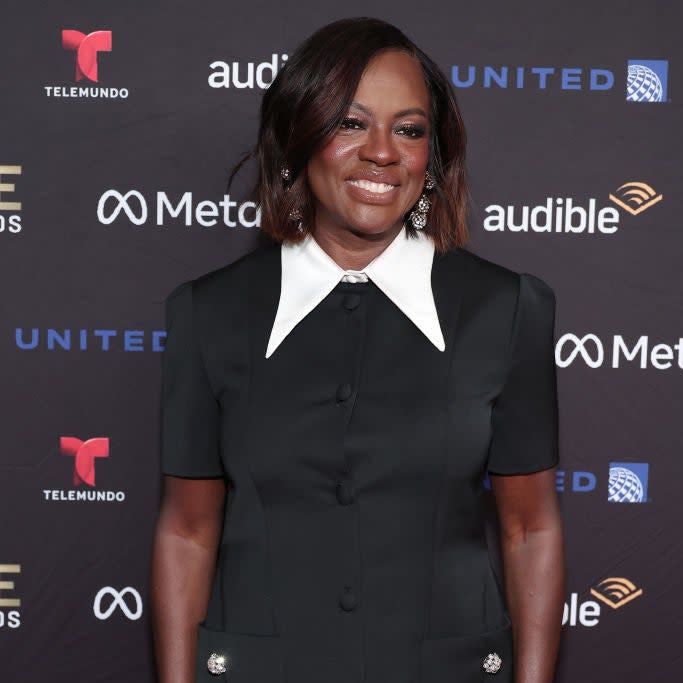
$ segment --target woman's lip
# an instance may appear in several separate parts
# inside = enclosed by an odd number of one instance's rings
[[[356,198],[361,201],[374,204],[386,204],[393,202],[399,187],[391,185],[391,189],[382,191],[374,191],[365,187],[358,186],[358,180],[348,180],[347,185],[351,194]],[[385,187],[389,184],[383,184]]]

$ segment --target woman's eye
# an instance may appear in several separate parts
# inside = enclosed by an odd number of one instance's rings
[[[412,124],[408,124],[400,127],[397,132],[407,137],[416,138],[420,138],[424,136],[426,131],[424,127],[417,125]]]
[[[362,122],[357,119],[350,118],[346,118],[341,122],[340,128],[344,130],[359,129],[363,128]]]

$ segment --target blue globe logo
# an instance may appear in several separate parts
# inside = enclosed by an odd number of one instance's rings
[[[609,472],[608,493],[608,501],[616,503],[642,503],[644,496],[644,487],[639,477],[632,471],[623,467],[611,467]]]
[[[658,75],[651,69],[645,65],[637,64],[632,64],[628,66],[627,81],[627,101],[636,102],[646,102],[651,103],[663,101],[663,88],[662,83]]]

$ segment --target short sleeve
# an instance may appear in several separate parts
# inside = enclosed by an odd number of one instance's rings
[[[555,298],[553,290],[540,278],[524,273],[519,276],[519,290],[511,340],[509,365],[504,385],[492,408],[492,435],[487,469],[491,474],[508,475],[534,473],[557,465],[559,459],[557,387],[554,348]]]
[[[193,283],[189,281],[178,286],[168,296],[165,303],[166,345],[162,357],[161,426],[161,469],[164,474],[193,478],[211,478],[223,475],[219,444],[220,408],[208,380],[198,341],[198,333],[193,314]]]

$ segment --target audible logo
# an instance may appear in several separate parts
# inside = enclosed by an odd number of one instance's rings
[[[16,234],[21,231],[22,227],[20,214],[22,207],[21,201],[8,201],[7,193],[15,193],[15,184],[10,182],[3,182],[3,176],[21,175],[23,168],[19,165],[0,165],[0,233]],[[6,216],[4,212],[9,212]]]
[[[649,185],[643,182],[631,181],[622,185],[616,190],[616,194],[610,194],[609,197],[613,202],[633,215],[637,215],[662,200],[663,195],[658,193]]]
[[[15,589],[15,584],[13,580],[4,579],[3,577],[20,574],[21,570],[21,565],[17,564],[0,564],[0,628],[6,627],[11,628],[18,628],[21,623],[20,613],[18,609],[4,609],[7,608],[19,608],[21,605],[21,600],[17,597],[10,595]]]
[[[600,611],[600,605],[593,600],[584,601],[580,603],[578,593],[571,593],[569,601],[564,603],[562,622],[563,627],[567,625],[572,627],[577,626],[594,627],[599,623]]]
[[[582,626],[591,628],[599,624],[601,613],[601,602],[616,610],[643,594],[643,590],[639,588],[631,581],[622,577],[612,577],[603,580],[590,590],[591,595],[600,601],[589,600],[579,601],[579,593],[571,593],[569,601],[564,603],[562,625],[571,627]]]
[[[208,83],[211,88],[226,88],[233,87],[239,89],[251,89],[255,87],[266,89],[270,86],[279,70],[289,57],[286,53],[279,56],[273,53],[270,60],[259,63],[249,62],[241,66],[239,62],[228,63],[224,61],[214,61],[209,65],[212,70],[208,78]]]
[[[589,198],[586,205],[571,197],[548,197],[543,204],[535,206],[524,205],[520,206],[511,205],[505,206],[492,204],[485,208],[486,216],[483,223],[484,229],[489,232],[521,232],[579,234],[615,234],[619,228],[620,218],[619,210],[611,206],[599,206],[597,198]],[[630,214],[635,216],[662,200],[663,195],[657,193],[649,184],[639,181],[629,181],[609,195],[610,200]]]
[[[591,594],[605,604],[616,610],[635,599],[643,594],[643,589],[637,587],[634,583],[627,579],[622,577],[612,577],[603,580],[595,587],[590,589]]]

